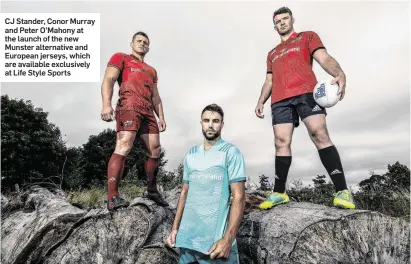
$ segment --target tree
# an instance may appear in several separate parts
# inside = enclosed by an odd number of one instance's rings
[[[317,175],[317,177],[311,181],[315,182],[314,183],[314,187],[317,188],[322,188],[326,183],[325,178],[327,177],[324,175]]]
[[[400,164],[398,161],[392,165],[388,165],[388,170],[384,175],[379,175],[372,173],[371,174],[370,178],[364,180],[359,183],[361,190],[366,191],[372,191],[370,190],[376,191],[395,190],[410,189],[410,169],[404,165]]]
[[[406,216],[409,220],[410,210],[410,169],[404,165],[403,165],[398,162],[392,165],[388,165],[388,171],[382,175],[371,173],[370,178],[364,180],[359,183],[360,190],[354,195],[358,208],[377,211],[393,216]]]
[[[268,177],[263,174],[259,176],[260,189],[264,191],[270,190],[270,185],[268,179]]]
[[[385,175],[387,181],[387,185],[390,187],[394,187],[400,189],[405,189],[409,190],[410,188],[410,169],[406,166],[401,164],[397,161],[396,163],[392,165],[388,165],[388,171]]]
[[[62,166],[64,162],[66,148],[59,129],[55,124],[51,123],[47,120],[48,113],[39,108],[35,108],[31,101],[27,101],[14,99],[10,99],[6,94],[1,97],[1,141],[2,145],[1,149],[2,163],[1,169],[2,179],[1,187],[2,191],[10,190],[14,184],[23,185],[27,183],[41,182],[46,180],[58,183],[58,179],[52,177],[60,175]]]
[[[83,155],[82,151],[83,151],[81,147],[72,147],[67,150],[65,158],[65,162],[63,167],[61,176],[62,180],[62,188],[68,190],[77,188],[82,186],[84,178],[83,175],[83,170],[80,164],[82,163]]]
[[[96,135],[90,136],[88,142],[82,146],[82,158],[80,159],[79,166],[83,177],[82,186],[87,188],[92,186],[101,187],[105,187],[107,183],[107,167],[111,156],[115,149],[116,139],[116,131],[112,129],[107,129]],[[123,177],[128,182],[138,183],[142,185],[146,185],[146,177],[144,168],[144,164],[147,158],[144,142],[137,137],[131,150],[126,159]],[[161,148],[159,167],[159,174],[162,173],[167,162],[165,159],[165,151]]]

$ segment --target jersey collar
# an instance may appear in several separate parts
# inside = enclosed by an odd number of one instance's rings
[[[213,149],[214,149],[219,146],[225,142],[224,139],[220,138],[220,140],[219,140],[212,145],[210,149],[206,150],[205,149],[204,143],[201,144],[201,150],[205,152],[207,152]]]
[[[140,62],[144,63],[142,60],[131,53],[131,54],[128,55],[130,56],[137,61]]]
[[[297,32],[293,32],[290,36],[286,41],[281,40],[281,43],[287,42],[290,41],[290,40],[295,38],[298,34]]]

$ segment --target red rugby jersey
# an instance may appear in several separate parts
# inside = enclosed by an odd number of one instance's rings
[[[145,114],[149,114],[153,112],[153,107],[151,98],[154,84],[157,83],[158,77],[155,69],[144,62],[143,62],[133,55],[129,55],[122,53],[116,53],[109,59],[108,66],[116,67],[121,71],[118,79],[118,83],[120,87],[119,92],[119,99],[117,103],[116,110],[133,110]]]
[[[287,98],[310,92],[312,93],[317,81],[316,77],[312,69],[313,58],[312,55],[315,51],[324,47],[322,42],[317,34],[311,31],[298,33],[294,32],[286,41],[283,41],[268,53],[267,60],[267,73],[272,73],[272,85],[271,104]]]

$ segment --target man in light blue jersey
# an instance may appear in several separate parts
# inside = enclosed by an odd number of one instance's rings
[[[236,237],[243,215],[245,204],[245,164],[243,156],[237,147],[227,142],[221,138],[221,131],[224,125],[224,113],[220,106],[212,104],[205,107],[201,115],[201,124],[205,142],[190,149],[184,157],[184,171],[182,188],[172,229],[168,239],[169,246],[180,248],[180,256],[179,263],[239,263],[239,258]]]

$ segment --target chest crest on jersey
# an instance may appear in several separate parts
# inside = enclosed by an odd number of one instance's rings
[[[134,72],[138,72],[142,73],[151,79],[153,79],[153,77],[150,71],[146,69],[142,68],[139,68],[129,67],[129,70],[134,73]]]
[[[300,51],[300,47],[297,46],[297,47],[284,48],[285,49],[280,50],[280,52],[273,57],[271,61],[273,63],[278,59],[291,52],[298,52]]]

